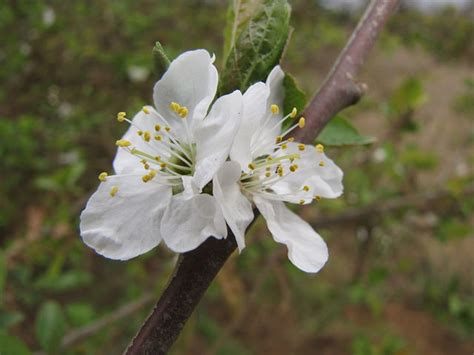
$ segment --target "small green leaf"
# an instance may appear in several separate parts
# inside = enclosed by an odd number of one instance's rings
[[[372,137],[364,136],[360,135],[356,128],[348,121],[344,118],[340,116],[336,116],[329,122],[317,138],[316,141],[325,145],[332,146],[359,145],[365,145],[373,143],[376,139]]]
[[[239,36],[245,26],[255,13],[261,11],[263,3],[263,0],[232,0],[227,13],[227,23],[224,35],[224,63],[232,47],[234,47],[236,40]]]
[[[250,20],[246,21],[245,25],[238,27],[241,28],[238,37],[234,40],[229,41],[234,44],[230,49],[229,54],[226,60],[220,88],[220,93],[228,93],[237,89],[244,91],[255,82],[260,81],[264,81],[273,67],[279,63],[289,36],[290,28],[289,24],[290,12],[290,7],[286,0],[265,0],[260,11],[257,11]]]
[[[0,332],[0,354],[11,355],[28,355],[32,353],[30,351],[24,342],[18,338],[10,335],[4,332]]]
[[[401,115],[418,108],[426,102],[427,98],[421,82],[418,78],[411,77],[402,82],[402,83],[392,96],[389,102],[389,107],[390,113],[397,116]]]
[[[167,70],[170,64],[170,61],[165,52],[160,42],[156,42],[154,47],[152,51],[153,55],[153,59],[155,78],[157,80],[159,80]]]
[[[295,107],[298,113],[301,113],[305,107],[307,102],[307,98],[306,93],[299,88],[297,83],[293,76],[285,72],[285,75],[283,83],[285,95],[283,107],[284,115],[289,114]],[[292,120],[288,119],[283,123],[282,131],[284,131],[288,128],[293,124]]]
[[[24,316],[22,313],[18,312],[9,313],[2,311],[0,311],[0,328],[5,329],[6,329],[19,323],[24,320]]]
[[[58,349],[59,346],[64,335],[66,324],[65,318],[62,310],[59,304],[53,301],[48,301],[42,305],[37,315],[36,322],[36,336],[40,345],[41,345],[42,349],[48,352],[53,352]]]

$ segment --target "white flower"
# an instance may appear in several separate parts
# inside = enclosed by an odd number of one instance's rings
[[[230,153],[231,160],[224,164],[213,179],[213,193],[221,208],[228,225],[235,235],[239,250],[243,249],[245,245],[244,235],[246,228],[253,219],[253,215],[251,202],[253,202],[266,220],[268,228],[276,241],[287,245],[289,259],[302,270],[308,272],[318,272],[328,259],[327,245],[308,223],[286,208],[284,202],[304,204],[310,203],[314,199],[335,198],[342,194],[342,172],[324,153],[324,147],[299,144],[285,137],[294,129],[304,127],[304,117],[285,132],[281,132],[282,124],[285,120],[296,116],[296,109],[284,118],[280,111],[284,93],[282,85],[284,74],[278,65],[271,72],[266,83],[257,83],[250,87],[243,96],[244,106],[241,123]]]
[[[226,238],[227,231],[223,215],[213,196],[201,192],[228,157],[234,137],[239,126],[242,107],[242,94],[238,91],[217,99],[208,112],[217,90],[218,74],[213,64],[214,59],[204,49],[184,53],[174,60],[165,74],[155,85],[153,95],[155,107],[146,106],[130,121],[122,111],[116,119],[130,123],[130,127],[121,140],[116,141],[119,147],[113,164],[116,175],[109,176],[105,173],[100,174],[101,183],[97,191],[93,194],[81,216],[81,236],[86,244],[108,258],[126,260],[146,252],[156,246],[163,239],[169,248],[177,252],[185,252],[195,248],[211,235],[217,238]]]

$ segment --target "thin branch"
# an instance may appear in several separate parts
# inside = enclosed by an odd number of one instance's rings
[[[112,313],[105,316],[92,323],[86,325],[77,329],[73,330],[69,333],[65,335],[62,341],[61,348],[64,349],[69,347],[74,344],[82,341],[94,335],[111,324],[123,319],[133,314],[153,301],[156,296],[152,293],[148,293],[137,300],[127,304],[119,308]]]
[[[422,192],[382,201],[375,202],[366,206],[350,209],[342,213],[335,215],[327,215],[321,216],[312,221],[311,225],[316,228],[327,227],[334,225],[341,225],[349,223],[356,223],[361,221],[365,221],[369,218],[379,218],[380,215],[384,215],[404,208],[411,207],[421,210],[425,209],[432,210],[435,205],[444,199],[455,198],[457,195],[448,190],[438,190],[440,191]],[[469,185],[460,192],[459,196],[470,196],[474,194],[474,185]]]
[[[169,284],[150,315],[126,351],[127,355],[150,354],[165,354],[177,338],[181,330],[212,281],[236,247],[235,238],[229,229],[228,239],[223,240],[209,239],[196,249],[182,255]],[[354,79],[366,58],[385,22],[398,4],[399,0],[373,0],[322,87],[303,114],[307,119],[307,128],[300,131],[299,140],[306,142],[312,141],[332,117],[342,109],[357,102],[363,93],[365,86],[356,84]],[[255,213],[256,219],[259,213]]]
[[[375,43],[378,36],[387,20],[399,4],[399,0],[372,0],[344,49],[340,54],[336,62],[322,86],[302,114],[306,119],[306,128],[297,132],[296,139],[305,143],[311,143],[334,115],[346,108],[357,103],[366,91],[366,85],[356,81],[357,76]]]

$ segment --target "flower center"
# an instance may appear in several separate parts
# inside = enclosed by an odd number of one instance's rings
[[[188,121],[188,109],[175,102],[170,102],[170,109],[184,122],[184,126],[186,138],[185,142],[173,133],[171,126],[167,120],[155,111],[147,107],[143,107],[142,112],[156,122],[152,130],[148,130],[141,127],[135,122],[128,120],[124,112],[120,112],[117,116],[117,120],[120,122],[126,121],[131,125],[136,128],[136,134],[143,140],[143,144],[134,144],[128,140],[117,140],[116,145],[138,158],[146,172],[142,177],[142,181],[145,183],[156,178],[160,183],[175,187],[182,185],[181,176],[188,175],[193,175],[195,166],[196,147],[192,142]]]

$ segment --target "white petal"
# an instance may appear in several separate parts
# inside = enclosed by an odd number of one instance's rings
[[[239,252],[243,250],[245,246],[245,231],[253,219],[254,215],[252,210],[252,206],[246,197],[242,194],[238,183],[241,173],[240,165],[236,162],[226,162],[217,173],[213,180],[213,194],[221,208],[226,221],[235,236],[238,246]]]
[[[181,195],[173,196],[166,210],[161,223],[161,230],[162,236],[165,242],[170,249],[176,252],[186,252],[196,248],[211,236],[220,239],[227,237],[227,230],[224,218],[220,209],[214,197],[207,194],[200,194],[189,198],[185,198]]]
[[[98,189],[89,200],[85,209],[81,215],[80,229],[83,241],[98,253],[108,258],[126,260],[144,253],[158,245],[161,239],[160,232],[160,219],[171,196],[171,189],[157,183],[153,180],[147,183],[143,183],[139,175],[116,176],[109,176],[106,181],[101,183]],[[110,193],[114,185],[119,189],[113,198]]]
[[[271,147],[273,147],[276,137],[281,134],[281,125],[279,123],[283,116],[283,109],[284,89],[283,85],[284,73],[278,65],[270,73],[266,81],[266,85],[269,95],[266,103],[265,104],[265,112],[263,116],[262,122],[265,126],[265,128],[253,135],[251,143],[253,158],[263,155],[268,154]],[[280,109],[279,114],[273,114],[271,111],[271,105],[278,105]]]
[[[163,125],[163,122],[158,119],[158,115],[154,108],[149,106],[145,106],[149,113],[146,115],[142,109],[135,115],[129,128],[122,138],[131,142],[133,147],[150,154],[159,155],[163,157],[168,157],[169,153],[165,151],[159,143],[152,139],[148,142],[144,141],[143,136],[139,136],[137,132],[140,130],[143,132],[148,131],[153,135],[155,125],[158,124]],[[114,169],[117,174],[127,174],[139,172],[143,172],[143,166],[140,162],[141,158],[133,155],[124,149],[122,148],[118,148],[113,164]]]
[[[288,257],[292,263],[303,271],[313,273],[318,272],[324,265],[328,258],[328,252],[326,244],[322,238],[314,231],[310,225],[288,209],[286,207],[283,202],[266,200],[255,196],[254,201],[257,207],[266,221],[267,225],[275,240],[280,243],[286,244],[288,248]]]
[[[240,126],[236,135],[230,154],[231,160],[239,162],[243,171],[248,171],[248,165],[253,159],[251,152],[251,140],[253,135],[262,128],[263,120],[266,109],[266,103],[270,93],[268,88],[263,82],[258,82],[247,89],[247,90],[243,96],[243,112]]]
[[[214,58],[210,56],[208,52],[204,50],[196,50],[183,53],[173,61],[168,69],[160,80],[155,84],[153,96],[155,105],[157,110],[162,116],[168,120],[173,129],[183,135],[183,124],[182,119],[175,112],[170,109],[170,103],[175,102],[188,109],[188,119],[191,126],[196,119],[198,121],[204,118],[217,90],[218,78],[217,70],[213,64]]]
[[[299,154],[300,158],[295,161],[299,167],[297,171],[289,174],[271,187],[278,194],[295,195],[299,193],[305,185],[310,188],[309,193],[313,196],[319,196],[325,198],[337,198],[342,194],[343,190],[343,183],[342,185],[343,174],[342,170],[330,159],[323,153],[318,152],[312,145],[306,145],[304,151],[299,151],[297,143],[288,143],[288,149],[279,151],[277,156],[292,154]],[[282,164],[285,171],[288,171],[290,162],[286,162]],[[291,202],[297,202],[298,199],[286,199]],[[322,166],[319,165],[322,161]]]
[[[200,123],[195,132],[196,146],[196,165],[194,177],[194,183],[200,188],[204,187],[212,178],[220,167],[228,157],[235,135],[239,126],[242,110],[242,96],[239,90],[219,98],[213,105],[209,115]]]

